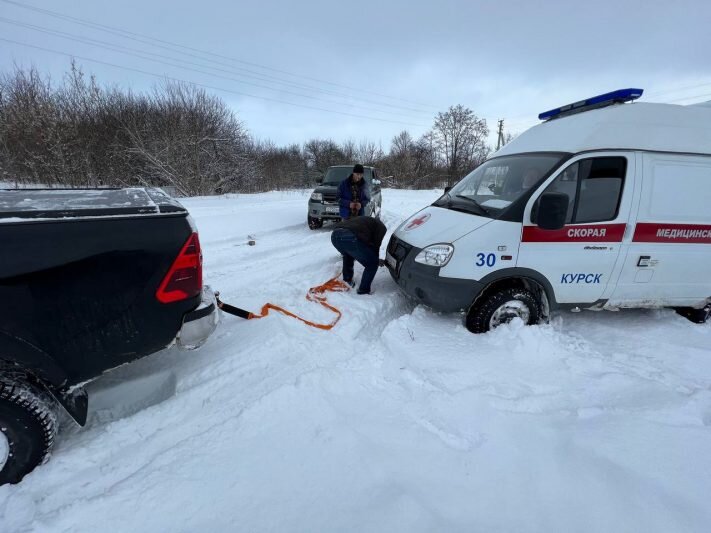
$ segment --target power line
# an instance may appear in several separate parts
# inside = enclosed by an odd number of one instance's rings
[[[139,73],[172,81],[186,83],[191,85],[233,94],[304,108],[370,120],[414,126],[419,127],[428,127],[425,125],[386,119],[344,112],[302,104],[271,98],[214,86],[150,72],[135,68],[116,64],[87,57],[20,42],[2,37],[0,37],[0,41],[3,41],[56,54],[79,59]]]
[[[705,94],[697,95],[693,96],[689,96],[675,99],[667,102],[665,103],[673,103],[678,102],[684,100],[689,100],[699,98],[706,98],[711,97],[711,93],[707,93]],[[700,102],[695,102],[698,103],[702,103]]]
[[[155,46],[161,46],[154,43],[162,43],[174,47],[228,60],[295,77],[339,87],[392,100],[397,100],[424,107],[436,109],[433,105],[413,101],[366,90],[298,74],[226,56],[212,52],[191,47],[111,26],[106,25],[67,15],[54,11],[33,6],[12,0],[0,0],[8,4],[72,22],[84,26],[115,34],[123,38],[138,40],[146,44],[148,40]]]
[[[264,85],[236,78],[213,73],[149,57],[135,50],[119,45],[115,46],[111,43],[106,44],[92,44],[101,48],[114,51],[142,59],[194,72],[270,90],[277,91],[303,98],[320,101],[327,103],[336,104],[378,113],[385,113],[390,115],[408,118],[412,118],[410,114],[406,114],[347,103],[340,102],[319,97]],[[41,27],[0,17],[0,22],[28,28],[38,32],[85,44],[100,43],[106,42],[74,36],[65,32],[45,29]],[[182,60],[163,55],[146,52],[148,54],[181,62]],[[195,63],[186,62],[206,68],[214,68]],[[216,69],[228,72],[231,72],[223,69]],[[376,104],[386,106],[388,104]]]
[[[183,52],[177,52],[166,47],[161,47],[177,53],[197,58],[201,60],[229,67],[229,70],[193,62],[182,59],[143,50],[138,50],[114,43],[76,35],[71,33],[11,19],[0,17],[0,21],[4,23],[31,29],[35,31],[60,37],[66,39],[106,48],[123,53],[128,53],[115,48],[120,48],[129,52],[149,55],[174,61],[178,61],[217,71],[230,73],[271,83],[320,92],[342,98],[358,100],[383,107],[390,107],[418,113],[432,114],[429,112],[388,103],[383,103],[316,87],[284,80],[280,78],[238,67],[231,66],[225,63],[200,57],[194,54],[187,54]],[[245,71],[250,74],[244,74],[236,71]],[[370,108],[361,107],[365,110]],[[278,90],[267,87],[272,90]]]
[[[706,87],[711,86],[711,83],[704,83],[702,84],[698,84],[661,91],[653,91],[644,95],[647,97],[656,97],[660,95],[663,95],[671,93],[678,92],[690,89],[695,89],[701,87]]]

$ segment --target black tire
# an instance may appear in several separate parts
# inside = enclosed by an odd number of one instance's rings
[[[308,224],[309,228],[313,230],[321,228],[323,225],[323,220],[321,219],[308,216]]]
[[[711,305],[701,309],[695,309],[687,307],[675,308],[675,310],[679,315],[683,316],[692,322],[699,324],[703,324],[707,322],[711,316]]]
[[[514,288],[507,288],[490,294],[470,308],[465,321],[466,328],[473,333],[484,333],[499,325],[510,321],[517,316],[525,320],[526,325],[537,324],[541,316],[541,305],[536,296],[526,289]],[[509,302],[516,303],[507,308]],[[527,316],[522,312],[527,310]],[[496,313],[497,319],[493,320]]]
[[[13,378],[0,376],[0,449],[0,485],[8,483],[18,483],[23,477],[48,459],[58,429],[56,403],[50,395],[26,383]]]

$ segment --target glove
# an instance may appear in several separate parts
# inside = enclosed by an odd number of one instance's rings
[[[386,263],[384,259],[380,258],[378,264],[379,262],[379,267],[387,266],[386,265]]]

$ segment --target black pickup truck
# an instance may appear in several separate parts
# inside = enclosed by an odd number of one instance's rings
[[[159,189],[127,188],[123,189],[86,189],[0,190],[0,484],[16,482],[48,457],[57,431],[59,408],[63,408],[80,426],[87,421],[88,398],[83,385],[110,369],[174,345],[195,349],[214,331],[219,319],[214,294],[202,281],[202,256],[197,230],[186,209]]]

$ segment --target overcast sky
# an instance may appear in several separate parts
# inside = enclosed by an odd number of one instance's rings
[[[71,55],[101,82],[138,90],[148,90],[164,76],[201,84],[225,100],[256,137],[281,143],[300,143],[312,137],[379,141],[387,151],[392,137],[405,128],[416,138],[430,128],[436,113],[458,103],[470,108],[495,130],[497,119],[504,119],[506,132],[519,133],[537,122],[538,112],[615,89],[634,86],[645,89],[643,100],[685,104],[711,99],[711,0],[611,1],[439,1],[421,2],[395,0],[345,2],[327,1],[126,0],[106,2],[99,0],[0,0],[0,69],[7,72],[14,64],[33,66],[57,79],[67,70]]]

